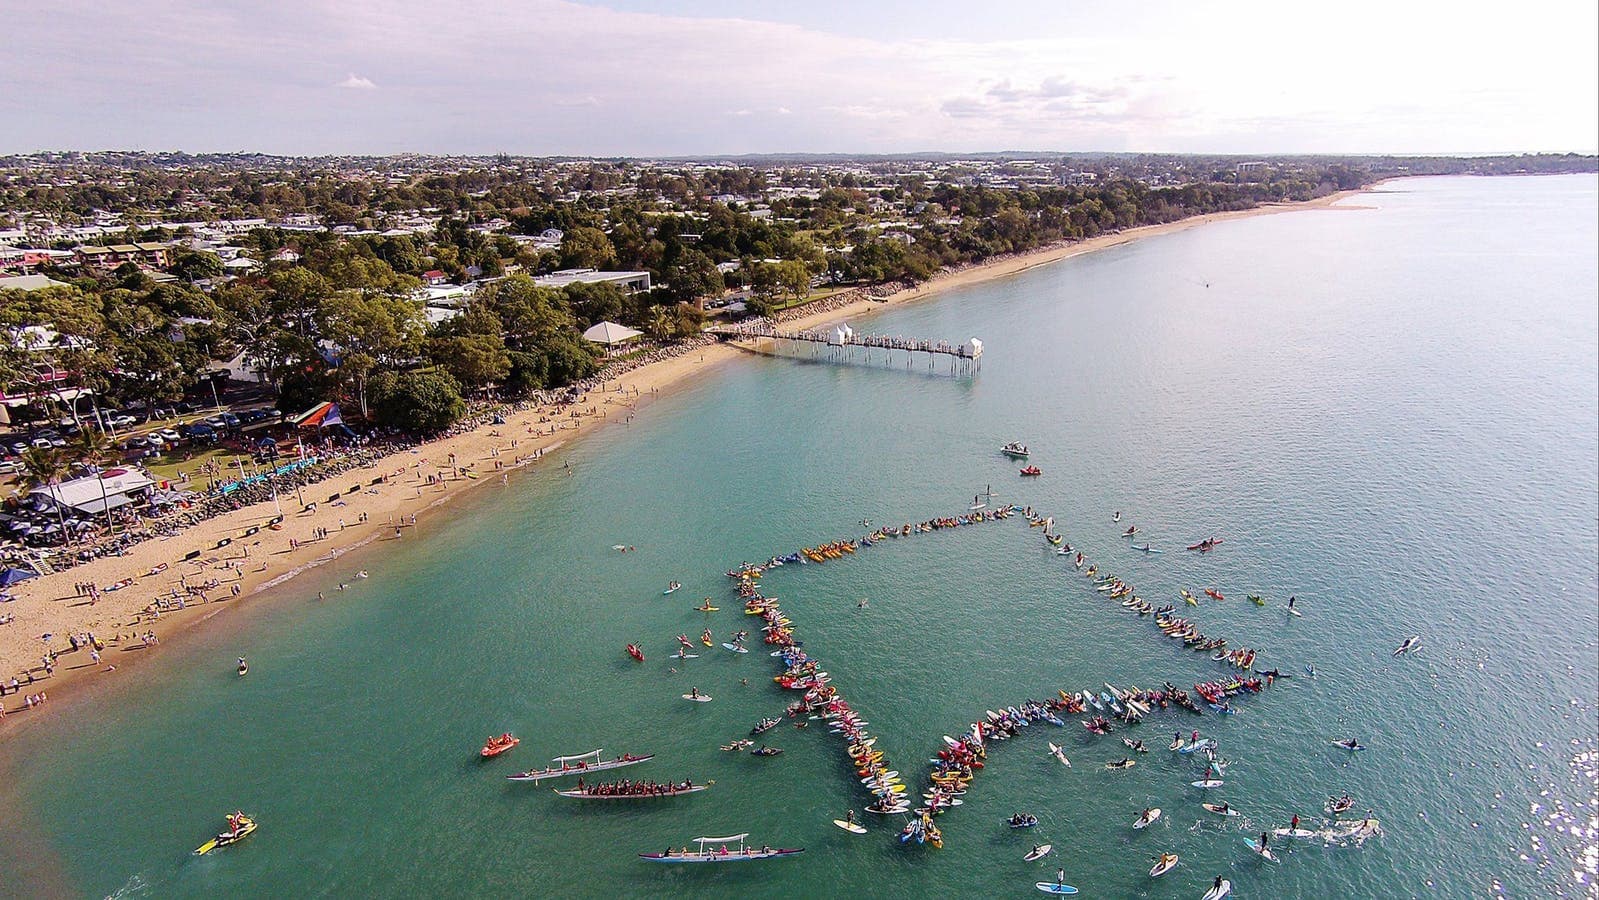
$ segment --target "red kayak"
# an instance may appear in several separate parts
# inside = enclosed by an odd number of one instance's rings
[[[1037,476],[1041,475],[1041,469],[1035,466],[1028,466],[1019,470],[1019,471],[1022,476]]]
[[[638,645],[631,643],[626,646],[626,652],[634,659],[640,662],[644,662],[644,655]]]
[[[505,733],[499,736],[488,739],[479,754],[483,758],[491,758],[509,751],[521,741],[509,733]]]
[[[1205,589],[1203,593],[1215,600],[1220,601],[1225,599],[1223,595],[1216,589]]]

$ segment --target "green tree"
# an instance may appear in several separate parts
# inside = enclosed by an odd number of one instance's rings
[[[502,338],[497,334],[466,334],[431,338],[428,343],[428,354],[435,364],[446,371],[462,385],[473,389],[504,380],[511,371],[511,361]]]
[[[171,250],[171,264],[168,269],[169,273],[182,280],[191,283],[202,279],[218,277],[223,274],[224,268],[219,257],[212,253],[196,251],[179,245]]]
[[[561,264],[563,268],[583,268],[606,269],[614,267],[616,263],[615,249],[605,233],[594,227],[578,227],[568,230],[564,235],[560,248]]]
[[[41,489],[60,482],[69,470],[69,460],[66,454],[57,448],[30,447],[22,452],[20,458],[30,492],[37,489]],[[60,527],[65,537],[69,542],[74,541],[74,536],[67,527],[62,506],[52,500],[50,505],[55,509]]]
[[[418,432],[435,432],[448,427],[464,416],[467,407],[460,394],[458,385],[452,377],[443,372],[381,372],[371,380],[370,391],[374,418],[380,423]]]

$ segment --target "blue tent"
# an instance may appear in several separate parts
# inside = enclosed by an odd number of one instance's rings
[[[35,572],[14,568],[7,568],[0,571],[0,587],[9,587],[17,583],[27,579],[37,577]]]

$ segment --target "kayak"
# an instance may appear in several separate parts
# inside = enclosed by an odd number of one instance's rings
[[[701,695],[687,694],[680,695],[682,699],[698,702],[710,702],[713,698],[707,695]]]
[[[1250,848],[1256,854],[1270,861],[1277,862],[1277,857],[1268,847],[1264,847],[1259,844],[1257,839],[1247,838],[1243,838],[1244,844]]]
[[[861,825],[843,820],[836,819],[832,822],[838,827],[854,834],[863,834],[867,833],[867,829]]]
[[[1219,804],[1203,803],[1203,808],[1212,813],[1229,817],[1238,817],[1240,814],[1236,809]]]
[[[1063,895],[1074,895],[1079,892],[1077,888],[1072,886],[1059,883],[1043,882],[1038,882],[1034,884],[1038,890],[1049,893]]]
[[[1052,850],[1052,845],[1048,844],[1043,844],[1035,848],[1024,856],[1024,861],[1034,861],[1048,855]]]
[[[1149,872],[1150,877],[1158,877],[1164,874],[1177,865],[1181,858],[1176,854],[1162,854],[1156,864]]]
[[[712,612],[719,611],[720,607],[712,606],[701,606],[692,608],[697,611],[708,612]]]
[[[1346,741],[1334,740],[1329,742],[1335,746],[1354,752],[1363,751],[1366,747],[1357,743],[1352,746]]]
[[[1231,884],[1229,880],[1223,879],[1218,886],[1214,886],[1207,891],[1201,898],[1201,900],[1220,900],[1230,895],[1231,889]]]
[[[1159,808],[1154,808],[1149,811],[1147,815],[1141,815],[1138,820],[1134,822],[1132,827],[1136,830],[1142,829],[1156,821],[1161,817],[1163,811]]]

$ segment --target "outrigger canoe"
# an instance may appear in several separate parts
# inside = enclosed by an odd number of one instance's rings
[[[695,850],[669,850],[664,853],[640,853],[639,857],[648,861],[664,863],[713,863],[747,861],[793,856],[803,852],[803,848],[776,849],[764,846],[758,849],[748,847],[745,842],[748,833],[722,837],[705,837],[693,839],[700,846]],[[736,842],[738,846],[737,850],[730,850],[728,845]],[[722,845],[717,849],[710,849],[708,845]]]
[[[554,793],[567,798],[607,800],[646,800],[663,799],[703,791],[716,782],[710,781],[703,784],[695,784],[688,787],[678,787],[655,793],[636,794],[616,793],[618,794],[595,793],[592,787],[570,790],[554,790]]]
[[[654,754],[635,756],[625,753],[611,760],[601,760],[602,748],[581,755],[556,757],[553,761],[556,765],[540,770],[533,770],[507,776],[508,780],[523,782],[537,782],[544,779],[586,774],[629,766],[653,760]]]

